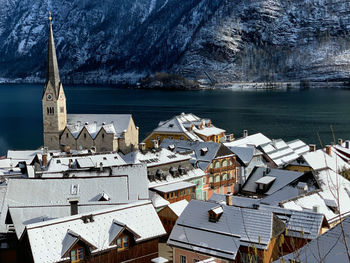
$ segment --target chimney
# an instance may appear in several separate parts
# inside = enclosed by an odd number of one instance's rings
[[[309,152],[315,152],[316,150],[316,145],[314,144],[309,144]]]
[[[142,151],[146,151],[146,144],[144,143],[139,143],[139,150]]]
[[[343,142],[343,141],[340,137],[338,140],[338,145],[342,146]]]
[[[332,146],[330,145],[326,145],[326,152],[330,157],[332,153],[331,150]]]
[[[233,194],[230,192],[229,191],[226,195],[226,205],[231,206],[233,205]]]
[[[153,146],[154,149],[158,149],[159,145],[158,140],[152,140]]]
[[[345,147],[348,149],[350,149],[350,141],[346,141],[345,143]]]
[[[71,159],[69,159],[68,167],[71,168],[72,168],[73,162],[73,160]]]
[[[103,172],[103,164],[104,163],[100,162],[100,171]]]
[[[71,215],[75,215],[78,214],[78,208],[79,198],[77,197],[73,197],[75,198],[68,198],[68,200],[70,204],[71,211]]]
[[[308,185],[304,182],[300,182],[297,184],[298,194],[299,196],[302,195],[306,194],[308,191]]]
[[[245,139],[248,135],[248,130],[244,130],[243,132],[243,136]]]

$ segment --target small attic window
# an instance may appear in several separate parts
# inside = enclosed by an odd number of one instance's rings
[[[98,199],[98,201],[109,201],[110,199],[110,197],[105,193],[101,193]]]
[[[209,222],[213,222],[214,223],[218,222],[223,213],[223,209],[221,205],[213,208],[212,208],[208,211],[209,217]]]
[[[168,148],[171,152],[172,151],[175,149],[175,145],[173,144],[172,144],[168,146]]]
[[[103,160],[107,160],[107,158],[105,157],[103,157]]]
[[[77,184],[73,184],[72,186],[71,184],[71,189],[70,194],[73,195],[77,195],[79,191],[79,185]]]
[[[171,128],[174,127],[174,123],[173,125],[172,123],[167,126]]]
[[[332,210],[333,213],[338,214],[339,214],[338,206],[335,200],[329,199],[325,199],[324,201],[327,206],[330,210]]]
[[[200,152],[201,156],[205,156],[207,154],[208,150],[208,148],[206,147],[202,148],[201,148]]]
[[[56,163],[59,164],[61,163],[61,160],[56,160]]]

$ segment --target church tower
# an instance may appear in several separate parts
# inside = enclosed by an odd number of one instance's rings
[[[60,148],[60,137],[67,124],[66,99],[62,84],[60,80],[59,72],[53,35],[52,26],[51,19],[52,21],[51,12],[49,18],[49,28],[48,51],[47,65],[46,82],[42,99],[43,120],[44,142],[44,146],[52,150],[56,150]]]

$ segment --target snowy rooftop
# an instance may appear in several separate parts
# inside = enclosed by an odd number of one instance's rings
[[[157,193],[153,191],[149,191],[149,196],[151,200],[153,205],[156,209],[164,207],[170,204],[171,203],[162,197]]]
[[[328,155],[325,150],[320,149],[314,152],[309,152],[303,155],[304,160],[308,163],[313,170],[317,171],[325,169],[330,169],[334,171],[334,172],[338,172],[342,170],[343,168],[350,169],[350,165],[347,163],[340,157],[334,152],[334,148],[332,147],[331,155]]]
[[[251,209],[247,209],[230,206],[222,205],[223,213],[219,220],[214,223],[209,221],[208,215],[208,211],[216,207],[216,203],[207,202],[195,200],[191,200],[177,221],[171,233],[167,243],[170,245],[186,249],[193,251],[231,260],[235,259],[240,246],[248,246],[254,243],[258,249],[266,249],[272,236],[273,222],[273,216],[271,212]]]
[[[188,201],[186,200],[182,200],[177,202],[176,202],[168,205],[169,208],[179,217],[187,206],[188,205]]]
[[[132,119],[132,116],[129,114],[67,114],[67,127],[74,137],[74,138],[78,138],[79,135],[84,128],[86,129],[93,139],[97,136],[101,129],[105,129],[106,133],[111,133],[115,135],[115,137],[121,137],[124,130],[127,130]]]
[[[330,200],[337,204],[337,209],[339,210],[340,214],[345,215],[350,213],[350,182],[346,179],[330,169],[320,171],[318,175],[316,175],[321,187],[321,191],[318,191],[312,194],[307,195],[298,197],[287,201],[281,204],[282,206],[289,209],[300,210],[312,210],[316,206],[320,213],[324,214],[329,223],[338,220],[339,214],[335,212],[333,207],[329,206]]]
[[[250,135],[246,137],[238,139],[234,141],[226,143],[224,144],[228,147],[232,147],[236,146],[245,147],[249,145],[253,145],[253,146],[257,147],[263,144],[270,143],[271,141],[270,139],[261,133],[255,133],[257,134]]]
[[[151,187],[150,188],[155,191],[162,193],[169,193],[175,191],[189,188],[194,187],[197,185],[195,184],[190,182],[180,181],[182,182],[177,182],[164,185],[161,186]]]
[[[161,148],[157,151],[148,151],[145,153],[140,152],[142,151],[138,151],[130,152],[129,154],[122,156],[126,163],[144,163],[149,167],[157,166],[169,163],[171,163],[189,160],[191,159],[191,156],[187,154],[180,154],[169,150],[164,148]]]
[[[81,219],[83,215],[79,215],[56,219],[46,222],[37,223],[26,226],[28,236],[31,247],[31,251],[35,262],[56,262],[69,259],[66,252],[68,252],[73,239],[79,238],[89,246],[92,253],[116,248],[116,243],[113,241],[116,237],[125,227],[134,233],[134,239],[136,243],[146,240],[160,237],[166,233],[159,218],[152,205],[149,201],[140,201],[140,202],[115,208],[111,208],[87,214],[87,216],[92,215],[93,221],[86,223]]]

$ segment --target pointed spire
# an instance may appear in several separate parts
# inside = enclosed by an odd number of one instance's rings
[[[47,70],[46,80],[46,84],[50,81],[53,86],[54,87],[56,92],[56,96],[58,96],[58,92],[60,83],[60,79],[58,65],[56,54],[56,53],[54,40],[51,19],[52,21],[51,12],[49,12],[49,34],[48,49]]]

